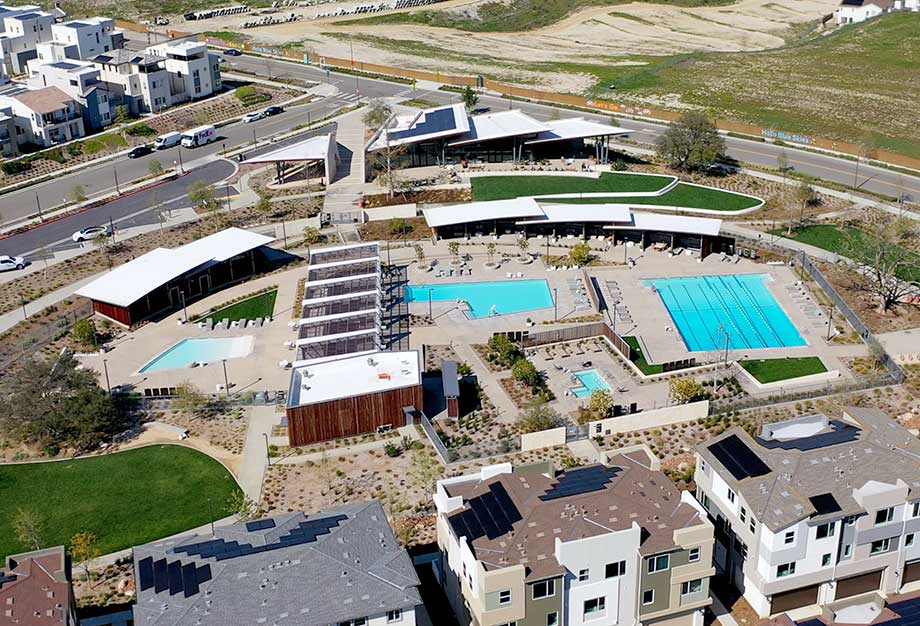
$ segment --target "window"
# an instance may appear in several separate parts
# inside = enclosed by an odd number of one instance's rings
[[[747,512],[744,506],[740,506],[740,519],[742,523],[746,521]]]
[[[776,574],[777,578],[792,575],[795,573],[795,562],[790,563],[782,564],[777,567]]]
[[[920,501],[913,503],[911,513],[911,517],[920,517]]]
[[[577,579],[579,582],[583,582],[589,580],[589,570],[587,569],[581,569],[578,573]]]
[[[795,539],[795,531],[787,531],[784,536],[784,544],[788,545],[794,543]]]
[[[756,527],[756,523],[753,517],[750,520],[749,526],[749,530],[752,534],[755,533]]]
[[[555,580],[550,579],[550,580],[541,581],[534,584],[533,587],[532,596],[534,600],[550,597],[555,595]]]
[[[701,502],[704,508],[708,511],[710,510],[710,500],[706,494],[702,494],[701,497]]]
[[[834,536],[835,532],[835,523],[826,523],[817,526],[816,537],[817,539],[821,539]]]
[[[742,541],[740,545],[739,554],[741,555],[742,559],[746,559],[748,555],[748,549],[746,545]]]
[[[856,516],[847,516],[843,519],[843,523],[848,526],[851,526],[855,524],[856,520]]]
[[[610,579],[608,578],[618,577],[626,574],[626,561],[624,560],[618,562],[608,563],[605,568],[605,578]]]
[[[644,590],[642,597],[642,605],[649,605],[654,603],[655,594],[653,589],[648,590]]]
[[[648,573],[651,574],[660,571],[667,570],[669,567],[669,555],[667,554],[650,557],[648,561]]]
[[[894,507],[880,510],[876,511],[875,525],[885,524],[892,521],[894,516]]]
[[[512,599],[511,594],[511,590],[503,590],[499,592],[499,599],[498,601],[500,605],[510,604]]]
[[[605,596],[584,601],[583,608],[583,614],[586,616],[590,614],[599,613],[605,611]]]
[[[693,579],[695,580],[686,581],[682,583],[681,588],[681,595],[685,596],[702,591],[702,579]]]
[[[394,622],[398,622],[402,620],[402,609],[392,610],[387,612],[387,622],[390,623]]]
[[[701,459],[700,460],[700,470],[703,472],[705,472],[707,468],[707,466],[705,460]]]
[[[910,533],[905,536],[905,547],[909,547],[914,545],[915,537],[914,533]]]
[[[851,556],[852,552],[852,544],[846,544],[843,548],[843,558],[848,558]]]
[[[552,612],[547,614],[547,620],[546,622],[547,626],[558,626],[559,622],[558,612]]]
[[[890,539],[888,538],[887,538],[871,542],[870,551],[870,555],[874,555],[883,553],[888,551],[890,547]]]
[[[359,618],[344,622],[341,622],[339,626],[366,626],[367,622],[367,618]]]
[[[831,564],[831,560],[832,556],[829,552],[828,554],[824,554],[822,557],[822,566],[828,566]]]
[[[734,503],[736,498],[736,495],[734,491],[730,489],[728,489],[727,495],[729,502]]]
[[[693,547],[688,552],[688,562],[695,562],[699,561],[700,557],[700,547]]]

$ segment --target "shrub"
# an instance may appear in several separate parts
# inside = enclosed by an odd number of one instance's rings
[[[592,257],[590,245],[586,242],[582,242],[577,244],[570,250],[569,255],[570,263],[578,265],[585,265],[589,263]]]
[[[521,358],[516,361],[512,367],[512,376],[517,380],[524,383],[533,388],[539,387],[541,383],[540,375],[535,366],[527,359]]]
[[[384,448],[385,454],[389,457],[397,457],[401,455],[403,450],[398,446],[392,443],[387,443]]]
[[[519,417],[517,422],[522,432],[527,433],[550,429],[555,427],[560,421],[557,413],[544,401],[537,400],[530,404],[527,408]]]
[[[258,91],[253,85],[245,85],[235,89],[234,94],[237,99],[245,106],[251,106],[270,100],[271,96],[263,92]]]
[[[137,136],[148,137],[156,135],[156,130],[144,123],[139,123],[126,128],[124,132],[128,135],[133,136]]]
[[[12,176],[18,174],[31,170],[32,165],[30,161],[25,159],[16,160],[3,162],[0,166],[4,174]]]

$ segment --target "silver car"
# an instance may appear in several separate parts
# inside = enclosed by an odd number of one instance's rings
[[[0,255],[0,271],[19,270],[23,269],[29,262],[24,257],[18,256]]]

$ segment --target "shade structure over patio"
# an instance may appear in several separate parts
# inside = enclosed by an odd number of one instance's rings
[[[284,183],[285,171],[285,163],[303,163],[308,169],[311,164],[321,164],[323,168],[323,176],[328,184],[334,179],[339,159],[335,129],[331,132],[311,137],[302,141],[259,155],[247,159],[247,163],[272,163],[276,164],[279,182]]]

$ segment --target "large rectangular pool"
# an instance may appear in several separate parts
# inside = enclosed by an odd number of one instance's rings
[[[405,301],[410,302],[427,302],[430,290],[431,300],[436,302],[453,301],[465,301],[469,306],[469,317],[480,318],[515,313],[553,306],[553,299],[546,279],[526,280],[409,285],[405,290]]]
[[[195,362],[202,363],[207,363],[246,356],[252,351],[253,339],[252,335],[243,337],[207,338],[197,338],[185,339],[175,344],[154,358],[140,369],[140,373],[148,373],[156,371],[186,367]]]
[[[767,276],[762,274],[729,275],[650,279],[645,282],[656,290],[689,351],[708,351],[725,349],[727,342],[730,349],[749,349],[805,346],[806,342],[770,292],[766,284]]]

